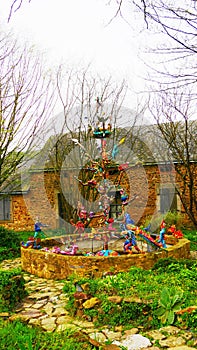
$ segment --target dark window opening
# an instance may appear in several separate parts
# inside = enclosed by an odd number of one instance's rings
[[[11,216],[10,207],[10,199],[9,197],[5,197],[5,198],[0,199],[0,221],[9,221]]]
[[[161,189],[160,190],[160,211],[161,213],[165,213],[168,211],[177,211],[177,199],[176,190],[175,192],[174,188],[163,188]]]
[[[67,223],[70,223],[70,219],[73,219],[73,209],[72,205],[68,204],[70,203],[66,201],[63,194],[62,193],[58,193],[58,207],[60,220],[59,221],[59,226],[60,228],[64,227],[65,229],[65,226],[68,231],[71,224],[67,225]],[[69,233],[71,231],[67,232]]]
[[[162,172],[171,172],[173,170],[173,166],[170,164],[167,164],[163,165],[159,165],[159,170]]]
[[[122,212],[122,208],[121,195],[119,191],[115,191],[117,192],[111,192],[107,195],[112,196],[114,196],[114,199],[111,204],[110,207],[109,217],[114,219],[118,218],[118,217]]]
[[[108,174],[111,176],[114,175],[119,174],[119,171],[117,167],[116,169],[114,169],[108,170]]]

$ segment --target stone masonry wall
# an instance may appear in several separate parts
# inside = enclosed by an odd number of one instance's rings
[[[104,257],[96,256],[67,256],[39,250],[21,248],[21,253],[22,269],[30,273],[44,278],[61,280],[74,273],[75,273],[79,276],[86,276],[86,275],[98,277],[107,271],[114,271],[114,273],[128,271],[132,265],[138,267],[145,269],[150,269],[160,258],[173,257],[178,259],[185,258],[189,258],[190,252],[190,242],[186,239],[181,239],[174,245],[165,250],[142,254],[131,254],[125,255]]]
[[[0,222],[0,224],[8,228],[18,231],[26,230],[33,231],[33,226],[37,216],[41,222],[46,223],[53,229],[58,228],[59,222],[58,193],[62,184],[57,174],[50,172],[35,172],[30,174],[30,180],[29,191],[22,195],[13,195],[11,200],[12,210],[11,221]],[[157,213],[157,193],[160,186],[171,183],[176,180],[181,190],[183,186],[179,177],[178,179],[173,167],[169,172],[169,168],[153,165],[148,165],[144,166],[140,165],[136,165],[127,170],[127,176],[122,176],[121,182],[121,186],[125,188],[130,198],[136,198],[130,202],[129,206],[124,209],[129,211],[136,224],[143,224],[145,219]],[[71,172],[68,176],[65,180],[64,186],[66,191],[70,191],[71,196],[79,191],[78,182],[74,180]],[[189,220],[181,207],[181,212],[184,217],[185,223],[189,223]],[[67,180],[69,184],[65,184]],[[73,187],[70,186],[71,182]]]
[[[28,204],[32,218],[34,222],[38,218],[43,223],[50,225],[51,228],[56,228],[56,190],[55,183],[56,175],[51,172],[44,172],[40,173],[31,173],[30,190],[28,194]]]
[[[5,228],[17,231],[32,231],[33,229],[33,225],[34,223],[30,214],[28,211],[24,197],[21,195],[13,195],[11,201],[11,219],[10,221],[0,222],[0,225],[5,227]]]

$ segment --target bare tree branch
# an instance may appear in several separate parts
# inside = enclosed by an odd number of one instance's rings
[[[177,88],[177,89],[159,92],[158,95],[154,94],[154,100],[150,107],[150,110],[156,122],[157,128],[152,128],[153,136],[158,140],[158,136],[156,136],[157,131],[159,131],[160,137],[160,142],[157,142],[157,146],[162,145],[161,139],[164,140],[169,150],[169,154],[175,165],[177,176],[175,187],[185,211],[195,226],[197,226],[197,218],[196,216],[197,206],[196,185],[197,187],[196,168],[196,159],[197,155],[196,151],[197,143],[196,139],[197,133],[197,125],[195,111],[195,104],[189,95],[189,91],[185,92],[184,89]]]
[[[14,12],[18,11],[21,7],[23,2],[23,0],[14,0],[12,3],[9,14],[8,18],[8,22],[9,22],[13,13]],[[31,1],[32,0],[28,0],[29,4]],[[15,9],[15,5],[17,6]]]
[[[101,163],[103,152],[101,144],[94,136],[94,131],[97,130],[104,121],[106,128],[111,128],[111,136],[107,141],[105,147],[105,159],[113,166],[117,161],[122,164],[128,161],[133,161],[132,152],[125,152],[118,154],[115,161],[112,155],[112,151],[122,138],[125,138],[125,144],[130,151],[133,145],[136,141],[138,133],[136,123],[142,112],[141,108],[135,115],[131,110],[130,121],[126,120],[127,124],[127,128],[125,127],[124,112],[123,105],[127,89],[125,81],[118,84],[114,82],[111,76],[104,78],[92,72],[89,67],[75,70],[73,69],[64,71],[64,67],[60,67],[57,77],[57,83],[59,96],[63,106],[63,115],[56,119],[54,125],[54,136],[51,137],[51,142],[49,145],[47,166],[54,169],[56,174],[60,179],[57,183],[57,187],[61,197],[61,204],[65,216],[64,220],[69,222],[68,217],[73,218],[73,212],[79,199],[89,212],[93,207],[97,212],[99,207],[98,202],[99,193],[97,189],[99,185],[99,180],[102,176],[100,161]],[[89,180],[95,180],[98,185],[90,186],[86,186]],[[98,162],[98,172],[86,171],[89,169],[93,169]],[[65,177],[63,173],[70,169],[72,176]],[[71,195],[68,194],[69,188],[73,188]],[[135,133],[131,133],[135,126]]]
[[[38,140],[40,129],[43,130],[44,124],[47,117],[53,107],[54,99],[55,95],[52,86],[51,73],[44,72],[41,59],[41,55],[34,54],[31,48],[25,45],[23,48],[20,48],[15,40],[9,35],[5,35],[1,32],[0,39],[0,134],[0,185],[1,191],[5,188],[9,188],[10,181],[13,181],[13,176],[20,167],[25,164],[25,159],[27,159],[40,142]]]

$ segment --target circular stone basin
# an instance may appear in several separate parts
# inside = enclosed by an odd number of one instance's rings
[[[52,279],[64,279],[70,275],[75,274],[79,276],[85,276],[100,277],[107,272],[112,272],[114,273],[128,271],[132,265],[138,267],[145,269],[150,269],[161,258],[173,257],[177,259],[185,258],[189,258],[190,254],[190,241],[184,238],[178,239],[172,236],[166,235],[166,241],[168,248],[166,249],[160,249],[156,251],[145,252],[138,254],[133,251],[133,254],[126,254],[122,251],[117,251],[120,254],[116,256],[100,256],[96,255],[92,256],[84,256],[83,254],[69,255],[65,255],[53,253],[50,251],[35,249],[26,249],[21,246],[21,259],[22,269],[25,271],[43,278]],[[54,237],[46,239],[41,242],[42,247],[49,247],[57,246],[59,241],[59,246],[61,246],[63,237]],[[93,243],[89,240],[89,246]]]

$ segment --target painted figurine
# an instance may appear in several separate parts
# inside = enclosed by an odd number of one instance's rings
[[[75,227],[75,229],[73,233],[75,234],[76,233],[80,234],[84,232],[85,228],[85,226],[83,222],[81,221],[80,220],[75,223],[74,222],[72,218],[70,221],[71,225]]]
[[[24,248],[33,248],[34,244],[34,237],[29,237],[27,242],[26,243],[23,241],[21,242],[21,246]]]
[[[114,226],[113,228],[114,219],[113,218],[109,218],[107,221],[108,225],[107,230],[111,232],[116,232],[116,228]]]
[[[170,225],[172,226],[168,229],[168,233],[172,234],[174,237],[178,238],[178,239],[183,237],[183,233],[179,230],[177,230],[175,225]]]
[[[77,208],[77,214],[79,218],[79,219],[83,221],[83,220],[87,219],[87,212],[85,208],[80,201],[78,201]]]
[[[67,250],[69,251],[65,251],[61,250],[60,253],[60,254],[67,255],[76,255],[78,250],[78,246],[74,244],[70,249]]]
[[[49,225],[43,224],[39,221],[39,220],[38,218],[34,225],[34,229],[35,233],[34,234],[34,238],[46,238],[46,236],[42,230],[41,228],[43,227],[47,227]]]
[[[134,221],[133,220],[128,212],[127,211],[124,215],[124,216],[121,226],[120,224],[121,228],[121,229],[126,230],[128,228],[127,225],[134,225]]]
[[[160,242],[163,248],[167,248],[165,241],[166,225],[164,220],[162,220],[162,222],[160,226],[160,234],[158,242],[159,244]]]
[[[127,251],[132,252],[132,245],[135,248],[138,253],[141,253],[141,251],[138,246],[137,243],[137,242],[134,232],[130,230],[127,230],[126,233],[126,237],[125,235],[126,241],[124,243],[124,251],[129,252]]]
[[[41,238],[38,238],[34,239],[34,237],[29,237],[27,242],[26,243],[23,241],[21,242],[21,246],[26,249],[29,249],[27,248],[32,249],[30,248],[37,249],[41,249]]]

